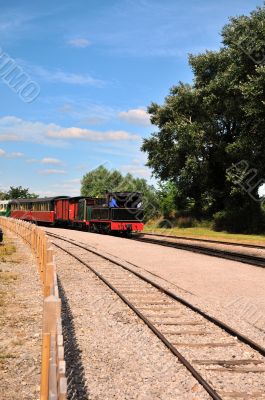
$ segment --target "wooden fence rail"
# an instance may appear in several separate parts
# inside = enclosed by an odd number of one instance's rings
[[[62,332],[61,309],[61,301],[58,289],[55,258],[51,244],[44,230],[31,223],[6,217],[0,217],[0,225],[12,231],[23,239],[31,248],[37,258],[40,277],[43,284],[43,293],[44,297],[43,306],[43,319],[41,375],[40,400],[66,400],[67,386],[65,374],[64,346]]]

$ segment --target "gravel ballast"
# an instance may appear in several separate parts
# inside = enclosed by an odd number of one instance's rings
[[[83,371],[82,383],[74,377],[75,371],[68,371],[70,385],[70,399],[83,399],[88,398],[92,400],[107,399],[172,400],[178,399],[197,400],[210,398],[206,392],[151,331],[122,301],[84,266],[62,251],[56,250],[57,269],[60,285],[72,314],[73,320],[71,328],[74,333],[81,356]],[[78,396],[78,391],[82,391],[82,397]]]
[[[120,259],[126,260],[137,265],[140,272],[150,277],[200,308],[233,327],[265,347],[265,269],[233,261],[212,257],[183,250],[174,249],[152,244],[133,241],[128,239],[65,229],[47,228],[47,230],[92,246],[96,249],[110,254]]]
[[[187,308],[181,305],[129,272],[116,265],[80,248],[59,240],[60,244],[67,245],[68,249],[94,268],[116,287],[120,289],[125,296],[145,315],[161,330],[169,341],[175,344],[182,354],[191,362],[207,381],[212,383],[213,387],[221,394],[225,391],[231,396],[235,391],[243,396],[253,397],[253,393],[260,393],[259,399],[264,398],[262,395],[265,372],[264,363],[264,357],[247,346],[242,344],[219,328]]]
[[[36,262],[29,249],[20,239],[10,232],[5,232],[5,243],[14,250],[10,254],[0,258],[0,375],[0,400],[12,400],[16,399],[25,400],[35,400],[39,399],[40,381],[41,345],[42,313],[42,289],[38,273]]]

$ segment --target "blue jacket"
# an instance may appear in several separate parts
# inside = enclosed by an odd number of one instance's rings
[[[109,203],[109,207],[113,208],[117,208],[118,206],[118,205],[115,198],[112,198],[111,202],[110,200]]]

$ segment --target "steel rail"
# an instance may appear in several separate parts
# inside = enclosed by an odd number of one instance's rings
[[[154,244],[163,246],[170,247],[202,254],[215,257],[227,259],[259,267],[265,268],[265,259],[262,257],[245,254],[232,251],[215,249],[201,246],[192,244],[180,243],[157,239],[140,237],[133,237],[132,240]]]
[[[265,245],[255,245],[253,244],[236,242],[222,241],[211,239],[206,239],[194,237],[167,235],[165,235],[157,233],[151,233],[145,232],[147,233],[140,233],[140,237],[145,235],[152,236],[163,237],[173,239],[179,239],[189,241],[193,241],[209,243],[218,244],[228,245],[242,247],[251,248],[264,249],[265,251]]]
[[[89,269],[91,271],[110,288],[113,292],[117,294],[124,303],[149,327],[152,331],[179,360],[187,369],[197,381],[198,381],[211,397],[214,400],[223,400],[219,395],[214,389],[201,375],[189,362],[166,338],[154,325],[151,321],[140,312],[121,292],[117,289],[105,278],[92,267],[81,259],[81,258],[75,255],[68,250],[57,244],[53,242],[54,245],[74,258]],[[93,251],[91,252],[100,255]],[[89,248],[85,250],[90,251]],[[105,259],[105,257],[101,257]]]
[[[197,307],[193,305],[181,297],[176,295],[175,293],[154,282],[140,273],[130,268],[118,261],[114,260],[110,257],[107,256],[100,253],[95,250],[74,242],[66,238],[62,237],[58,235],[47,232],[47,234],[56,238],[74,245],[78,247],[88,251],[114,264],[115,264],[132,273],[139,278],[148,283],[171,298],[182,304],[193,311],[200,315],[232,336],[235,337],[243,343],[249,346],[254,350],[260,353],[265,358],[265,348],[261,346],[236,330],[218,319],[208,314]]]

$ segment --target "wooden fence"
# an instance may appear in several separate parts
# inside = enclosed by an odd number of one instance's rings
[[[10,230],[23,239],[31,248],[35,254],[38,261],[38,267],[41,280],[43,284],[43,292],[44,296],[43,307],[43,321],[42,344],[41,378],[40,395],[40,400],[66,400],[67,384],[65,374],[64,345],[63,343],[61,313],[61,300],[59,296],[56,269],[55,258],[51,244],[44,230],[31,223],[26,222],[10,218],[0,217],[0,225],[5,228]]]

